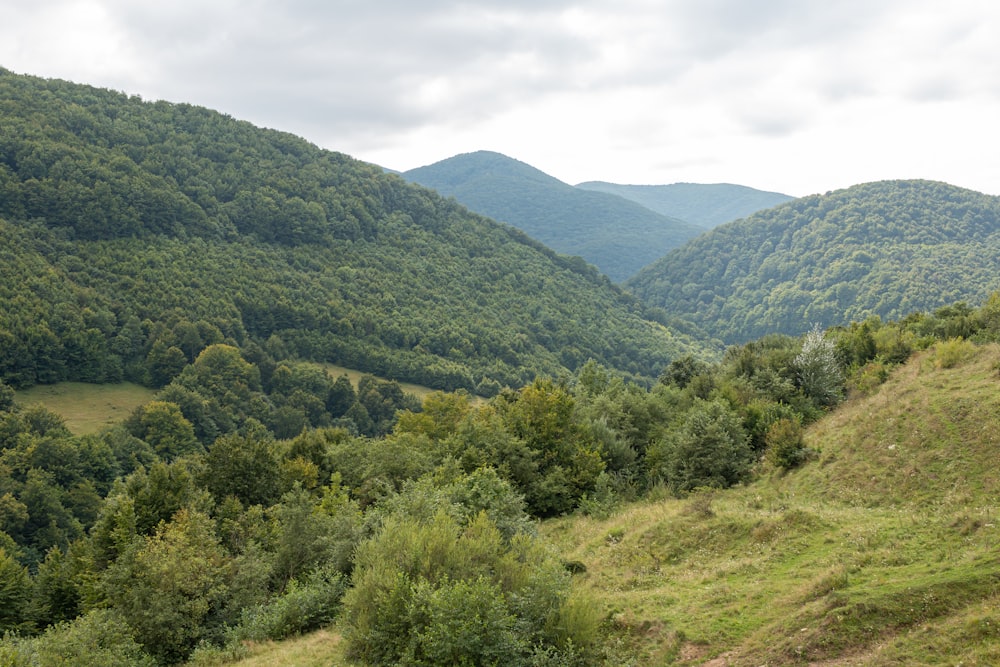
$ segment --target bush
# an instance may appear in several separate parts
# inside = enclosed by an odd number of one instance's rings
[[[301,582],[294,580],[290,582],[284,594],[267,603],[243,610],[241,622],[234,632],[235,638],[239,640],[278,640],[321,628],[335,619],[341,607],[341,601],[347,587],[347,582],[343,575],[333,567],[315,572]]]
[[[958,337],[937,343],[934,348],[933,361],[936,368],[943,369],[953,368],[970,359],[975,355],[977,348],[975,344],[960,337]]]
[[[768,430],[765,438],[767,445],[765,457],[768,463],[778,468],[785,469],[791,469],[797,467],[806,459],[808,452],[803,443],[803,430],[800,422],[790,419],[778,419]]]
[[[156,661],[144,652],[131,636],[124,620],[111,610],[95,610],[71,622],[57,624],[38,637],[29,639],[18,639],[6,636],[0,644],[0,664],[15,667],[30,667],[54,665],[72,665],[76,667],[106,667],[111,664],[117,667],[155,667]]]
[[[387,516],[379,533],[358,547],[352,587],[344,597],[344,624],[349,656],[372,665],[488,664],[531,665],[538,648],[547,656],[588,655],[583,648],[596,644],[597,613],[594,604],[570,602],[570,576],[558,559],[533,537],[519,532],[508,542],[483,511],[463,527],[443,510],[429,520],[416,521],[411,517]]]

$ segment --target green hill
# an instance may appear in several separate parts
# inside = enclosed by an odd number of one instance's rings
[[[405,172],[403,176],[409,180],[432,188],[446,196],[452,196],[473,210],[521,229],[530,236],[562,253],[579,256],[597,267],[617,283],[623,281],[646,265],[704,230],[690,223],[659,214],[618,196],[577,189],[521,162],[497,153],[481,151],[455,156],[434,164]]]
[[[1000,433],[995,415],[1000,406],[1000,394],[996,390],[1000,348],[989,344],[962,364],[941,369],[932,348],[898,369],[876,393],[851,400],[806,430],[806,444],[817,452],[814,459],[791,473],[766,475],[748,487],[635,505],[608,520],[574,517],[546,522],[542,532],[558,544],[565,559],[581,562],[587,569],[577,580],[605,604],[604,612],[639,649],[637,664],[721,665],[991,665],[1000,662],[1000,595],[1000,560],[995,549],[998,481],[993,462]]]
[[[681,219],[705,228],[710,228],[792,200],[790,196],[732,184],[710,184],[678,183],[666,185],[629,185],[592,181],[576,184],[576,188],[614,194],[633,201],[661,214]]]
[[[521,232],[472,213],[437,194],[344,155],[320,149],[290,134],[260,129],[207,109],[181,104],[149,102],[118,92],[0,72],[0,230],[4,278],[0,291],[0,379],[19,387],[65,380],[101,382],[135,379],[162,385],[209,344],[225,342],[247,350],[253,345],[271,357],[322,361],[442,389],[466,388],[490,394],[504,385],[519,386],[538,374],[559,374],[592,358],[629,376],[654,378],[671,358],[702,347],[640,317],[635,300],[578,259],[559,256]],[[184,359],[165,359],[170,347],[183,352]]]
[[[923,181],[886,181],[855,186],[844,190],[802,198],[713,229],[639,272],[626,286],[648,305],[664,308],[674,316],[689,319],[714,336],[730,342],[751,340],[770,332],[802,333],[817,323],[823,327],[859,321],[873,315],[895,320],[917,310],[931,310],[963,300],[977,304],[1000,286],[1000,199],[942,183]]]

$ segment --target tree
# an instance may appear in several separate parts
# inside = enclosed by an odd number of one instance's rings
[[[698,402],[689,412],[684,422],[678,430],[650,448],[647,458],[651,476],[665,480],[677,492],[689,491],[701,487],[724,488],[743,481],[749,473],[753,458],[752,450],[738,414],[721,400]]]
[[[139,407],[129,419],[127,424],[131,433],[149,444],[160,458],[167,461],[203,449],[196,438],[193,425],[184,417],[179,406],[174,403],[156,400]]]
[[[165,662],[173,664],[185,660],[200,640],[219,639],[227,616],[226,606],[233,566],[219,542],[212,519],[202,512],[180,509],[170,522],[162,525],[153,536],[137,543],[111,566],[105,574],[104,589],[108,598],[133,630],[135,638],[147,652]]]
[[[277,501],[281,491],[282,470],[276,453],[274,439],[261,427],[243,434],[234,433],[219,437],[204,457],[205,468],[201,475],[201,483],[213,496],[218,503],[228,496],[234,496],[246,506],[258,504],[267,507]]]
[[[30,598],[31,584],[27,569],[19,563],[0,545],[0,632],[26,630],[32,625],[27,621],[27,605]]]
[[[803,337],[802,351],[795,357],[794,366],[797,372],[798,385],[805,395],[821,406],[831,406],[839,401],[843,392],[843,374],[839,365],[834,342],[826,338],[824,333],[817,325]]]

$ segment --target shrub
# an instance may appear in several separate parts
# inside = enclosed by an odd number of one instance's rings
[[[977,348],[975,344],[960,337],[942,341],[936,344],[934,350],[933,361],[936,368],[943,369],[953,368],[970,359],[975,355]]]
[[[767,447],[765,457],[767,462],[778,468],[785,469],[791,469],[801,464],[807,456],[808,451],[803,442],[803,430],[801,425],[798,421],[790,419],[779,419],[767,430],[766,439]]]
[[[284,594],[265,604],[258,605],[243,610],[241,622],[233,633],[238,640],[277,640],[321,628],[335,619],[341,607],[341,601],[347,587],[346,579],[337,569],[330,567],[314,572],[302,581],[292,580],[287,587]]]
[[[597,638],[595,605],[570,598],[570,576],[559,560],[533,537],[520,532],[507,542],[484,511],[463,527],[443,510],[429,520],[416,521],[411,517],[387,516],[379,533],[358,547],[352,587],[344,597],[344,624],[349,656],[372,665],[484,664],[533,665],[535,654],[550,656],[581,656],[584,663]]]
[[[39,637],[24,639],[5,637],[0,644],[0,664],[16,667],[34,667],[38,665],[72,665],[76,667],[104,667],[111,665],[118,667],[155,667],[156,661],[144,652],[131,636],[127,625],[123,619],[112,610],[93,610],[71,622],[58,623]]]

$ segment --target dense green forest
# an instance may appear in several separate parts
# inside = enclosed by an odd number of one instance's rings
[[[671,363],[651,389],[625,380],[591,360],[572,377],[540,379],[475,406],[466,393],[433,393],[420,405],[393,407],[385,387],[361,386],[358,390],[393,411],[380,436],[364,436],[334,424],[278,438],[251,413],[261,402],[261,368],[224,343],[208,346],[161,393],[122,423],[90,436],[73,437],[54,413],[17,404],[10,386],[0,385],[0,627],[7,633],[0,645],[3,664],[153,665],[198,660],[205,665],[241,655],[246,640],[279,639],[337,621],[350,656],[362,664],[480,664],[563,665],[620,664],[627,659],[616,625],[598,616],[599,605],[574,590],[572,573],[583,565],[560,560],[536,535],[536,519],[576,512],[599,517],[652,491],[678,494],[748,482],[763,469],[796,469],[814,455],[803,441],[803,429],[852,392],[870,392],[913,352],[941,341],[942,364],[978,342],[1000,340],[1000,294],[980,310],[961,304],[889,323],[873,318],[841,329],[812,331],[800,338],[774,334],[730,349],[717,364],[686,356]],[[307,369],[293,364],[272,370],[272,384],[315,404],[336,394]]]
[[[732,184],[712,184],[678,183],[666,185],[632,185],[616,184],[598,181],[591,181],[575,185],[580,189],[616,194],[664,215],[681,219],[707,229],[738,219],[792,200],[791,196]]]
[[[569,373],[591,358],[630,377],[653,379],[673,357],[704,351],[700,344],[640,317],[637,302],[580,259],[558,255],[517,230],[470,213],[455,202],[341,154],[321,150],[294,136],[253,126],[199,107],[147,101],[116,92],[0,72],[0,235],[4,277],[0,290],[0,379],[16,387],[68,379],[95,382],[129,379],[156,387],[167,384],[209,344],[227,343],[253,359],[307,359],[330,362],[403,381],[493,395],[503,386],[521,386],[539,374]]]
[[[1000,286],[1000,199],[934,181],[889,181],[860,185],[830,193],[802,198],[714,229],[644,269],[626,285],[650,307],[663,308],[674,316],[689,319],[709,333],[728,342],[747,341],[772,332],[800,334],[816,324],[826,327],[874,315],[893,320],[914,311],[931,310],[959,301],[979,303]]]
[[[474,211],[512,225],[557,251],[581,257],[598,268],[615,282],[622,282],[646,265],[700,233],[702,229],[686,221],[660,214],[626,199],[610,194],[577,189],[522,162],[494,152],[480,151],[455,156],[430,165],[405,172],[403,176],[409,180],[432,188],[446,196],[452,196]]]
[[[954,364],[980,343],[1000,341],[1000,292],[976,308],[960,301],[898,319],[864,315],[843,326],[764,335],[718,352],[640,316],[642,305],[580,259],[558,255],[524,235],[382,170],[210,111],[0,71],[0,537],[0,665],[221,665],[245,655],[249,643],[282,639],[336,623],[347,658],[360,665],[502,664],[535,667],[636,664],[637,637],[576,583],[587,564],[562,558],[540,534],[540,521],[571,515],[605,518],[627,502],[743,485],[766,473],[783,474],[815,460],[804,432],[849,395],[870,393],[915,352],[936,345],[935,364]],[[73,435],[57,414],[17,402],[14,388],[68,380],[107,384],[127,378],[159,390],[122,422],[89,435]],[[911,188],[965,226],[920,226],[924,246],[995,238],[994,200],[932,183],[888,185],[875,201],[894,211]],[[393,378],[331,376],[321,362],[331,362]],[[419,401],[399,388],[404,378],[442,389]],[[778,207],[787,216],[829,204],[831,196]]]

